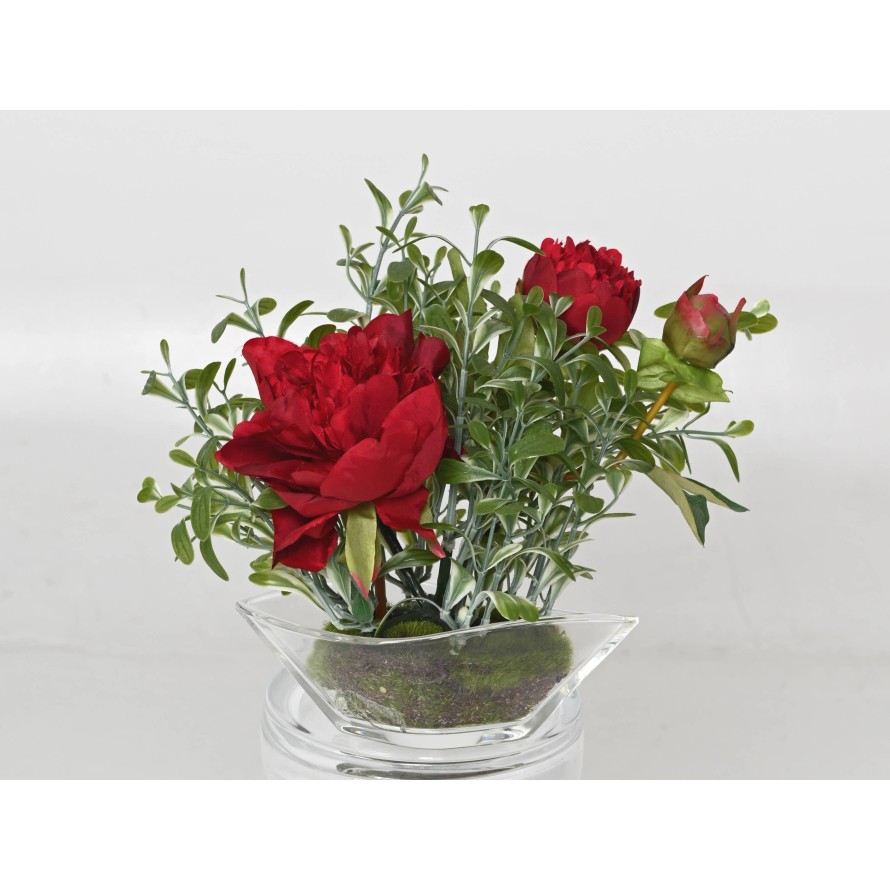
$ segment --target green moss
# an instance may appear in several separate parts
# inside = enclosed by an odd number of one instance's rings
[[[380,635],[384,638],[399,638],[418,637],[441,633],[443,627],[431,621],[421,620],[407,620],[384,629]]]
[[[418,728],[438,728],[511,722],[526,717],[572,668],[572,644],[559,627],[537,624],[516,624],[507,629],[474,634],[467,638],[439,637],[430,622],[419,621],[411,628],[412,622],[403,622],[391,628],[392,637],[424,636],[412,644],[344,645],[318,639],[307,661],[307,671],[314,681],[336,699],[339,708],[357,717]]]

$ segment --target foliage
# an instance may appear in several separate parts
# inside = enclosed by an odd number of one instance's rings
[[[457,459],[445,458],[430,483],[429,527],[437,531],[447,555],[439,561],[417,535],[381,528],[377,543],[383,552],[379,575],[423,609],[410,619],[454,629],[501,619],[532,621],[550,612],[565,585],[593,571],[575,560],[578,549],[597,522],[623,515],[615,507],[634,473],[647,477],[675,503],[697,539],[703,543],[711,505],[745,510],[712,488],[688,478],[690,441],[706,439],[721,449],[737,479],[739,464],[729,441],[752,432],[750,420],[732,424],[723,431],[700,431],[696,427],[714,402],[730,401],[720,375],[681,362],[660,340],[631,329],[612,346],[602,342],[599,309],[589,310],[586,333],[569,335],[561,317],[572,303],[571,296],[548,299],[538,287],[526,295],[504,292],[495,277],[505,265],[497,244],[506,241],[537,252],[536,245],[512,235],[485,242],[481,233],[489,207],[470,207],[474,233],[471,251],[419,228],[419,215],[444,190],[428,183],[426,156],[418,182],[394,202],[368,181],[380,217],[375,240],[356,244],[348,228],[340,226],[346,250],[341,265],[363,308],[328,311],[324,323],[311,327],[305,320],[321,314],[305,299],[283,313],[276,332],[281,337],[302,323],[309,344],[341,324],[365,324],[375,313],[412,311],[416,329],[446,341],[452,357],[440,381]],[[238,423],[262,407],[256,398],[227,392],[236,359],[175,375],[166,343],[160,343],[165,370],[148,372],[144,392],[175,402],[190,414],[192,433],[177,443],[170,459],[188,469],[189,476],[165,495],[147,478],[137,498],[163,512],[176,508],[184,513],[171,533],[174,553],[182,563],[193,561],[195,544],[202,558],[222,579],[227,577],[211,546],[214,534],[257,550],[250,581],[309,596],[338,628],[374,632],[376,592],[364,597],[349,569],[368,586],[374,569],[362,555],[339,548],[322,574],[271,565],[272,511],[282,502],[261,483],[221,467],[213,456]],[[264,336],[263,318],[277,309],[274,299],[250,300],[241,270],[242,298],[221,297],[240,304],[212,329],[214,343],[231,327]],[[776,322],[763,301],[739,317],[739,328],[748,335],[770,331]],[[373,517],[358,513],[343,518],[373,540]],[[667,392],[665,403],[646,423],[650,405]],[[201,443],[195,455],[180,448],[192,437]]]

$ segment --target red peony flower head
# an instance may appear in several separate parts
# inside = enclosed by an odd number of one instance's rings
[[[441,460],[449,432],[437,378],[450,359],[448,347],[440,339],[413,334],[411,312],[399,315],[380,315],[365,326],[323,336],[317,348],[296,345],[278,337],[255,338],[246,343],[242,353],[253,372],[265,410],[236,426],[232,439],[215,454],[221,465],[267,483],[288,505],[274,511],[274,562],[309,571],[321,571],[337,547],[336,521],[339,514],[363,503],[373,503],[379,520],[395,530],[412,530],[427,539],[433,552],[443,555],[434,533],[420,524],[429,497],[425,484]]]
[[[602,326],[606,329],[599,337],[607,343],[612,343],[628,330],[638,304],[641,284],[623,264],[620,251],[603,247],[594,249],[588,240],[577,244],[569,237],[564,243],[547,237],[540,245],[544,255],[534,255],[526,265],[522,281],[523,293],[527,294],[535,286],[541,287],[548,301],[551,294],[574,297],[574,302],[562,315],[570,334],[585,333],[588,310],[597,305],[602,313]]]

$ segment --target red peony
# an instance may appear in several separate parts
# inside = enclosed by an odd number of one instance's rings
[[[548,237],[540,246],[545,255],[534,255],[526,265],[522,281],[523,292],[527,295],[534,286],[541,287],[548,301],[551,294],[574,297],[573,304],[561,316],[571,334],[585,333],[588,310],[597,305],[602,311],[602,325],[606,330],[598,336],[607,343],[612,343],[627,331],[638,305],[641,283],[623,266],[621,253],[613,249],[591,247],[589,240],[577,244],[569,237],[564,244]]]
[[[321,571],[337,547],[338,538],[335,525],[339,513],[371,501],[381,522],[396,530],[411,530],[428,539],[434,552],[443,555],[434,533],[420,525],[429,493],[424,483],[434,473],[445,448],[449,432],[437,378],[450,359],[448,348],[440,339],[413,334],[411,312],[400,315],[380,315],[366,326],[325,335],[316,348],[296,345],[278,337],[255,338],[246,343],[242,353],[253,372],[265,410],[236,426],[232,439],[215,454],[220,463],[236,472],[261,479],[289,505],[273,511],[275,562],[310,571]]]

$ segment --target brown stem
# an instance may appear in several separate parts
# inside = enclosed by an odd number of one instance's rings
[[[378,621],[382,620],[388,609],[386,594],[386,582],[385,577],[380,577],[374,582],[374,586],[377,602],[374,614],[374,619]]]
[[[632,440],[639,441],[648,427],[668,400],[671,395],[678,385],[675,381],[666,385],[658,397],[652,404],[645,417],[639,424],[631,437]],[[623,451],[618,455],[617,460],[622,460],[628,456],[626,451]]]

